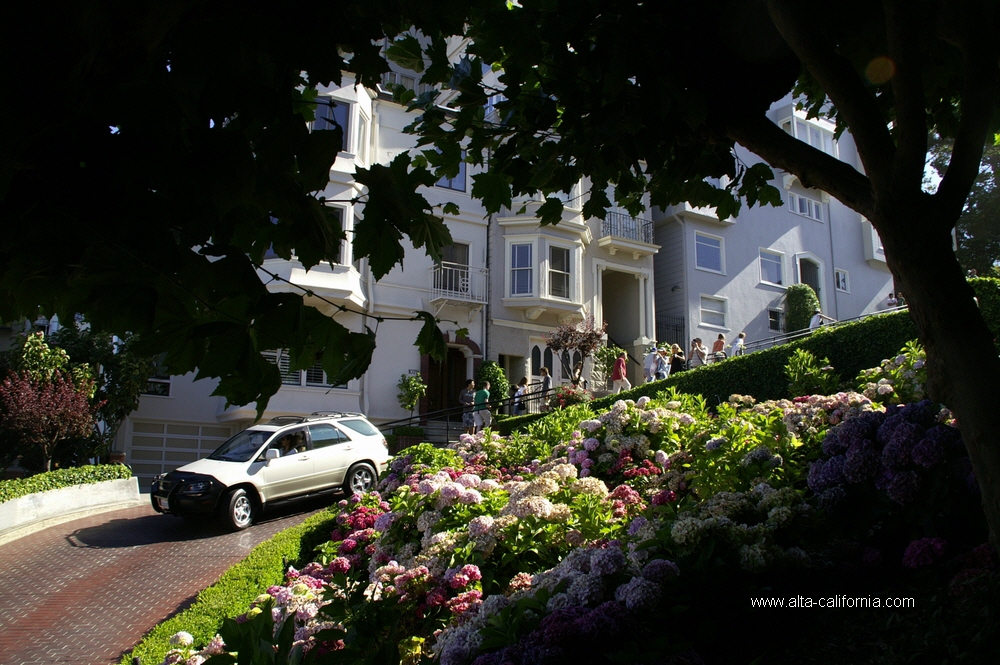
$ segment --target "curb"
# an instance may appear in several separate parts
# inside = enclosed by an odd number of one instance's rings
[[[137,477],[78,485],[25,496],[0,504],[0,545],[10,542],[53,526],[96,514],[127,508],[139,507],[146,503],[139,493]]]

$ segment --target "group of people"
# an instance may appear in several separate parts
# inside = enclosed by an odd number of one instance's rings
[[[469,379],[459,395],[459,402],[465,407],[463,413],[463,426],[465,433],[474,434],[492,425],[492,417],[489,406],[490,394],[490,382],[486,380],[481,381],[477,391],[474,379]],[[528,377],[522,377],[514,389],[513,398],[513,407],[514,415],[521,415],[527,412],[528,384]],[[552,385],[552,379],[547,368],[543,367],[540,371],[541,379],[540,394],[544,395],[551,391]]]

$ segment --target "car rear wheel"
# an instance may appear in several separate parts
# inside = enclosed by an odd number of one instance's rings
[[[255,518],[256,508],[253,500],[244,489],[235,489],[226,494],[221,505],[223,510],[223,520],[227,527],[235,531],[241,530],[250,526]]]
[[[344,493],[350,496],[356,493],[362,494],[371,490],[374,486],[377,479],[377,475],[375,470],[369,463],[360,463],[353,466],[348,470],[343,487]]]

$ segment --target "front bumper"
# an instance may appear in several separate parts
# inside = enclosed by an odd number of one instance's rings
[[[209,515],[215,513],[220,498],[225,492],[227,488],[212,477],[170,472],[154,480],[151,487],[150,498],[153,509],[158,512],[182,515]]]

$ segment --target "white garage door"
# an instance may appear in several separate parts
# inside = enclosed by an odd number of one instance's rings
[[[130,427],[126,452],[126,460],[139,480],[140,488],[147,489],[151,480],[157,475],[205,457],[233,435],[232,428],[215,424],[178,423],[147,421],[132,421]]]

